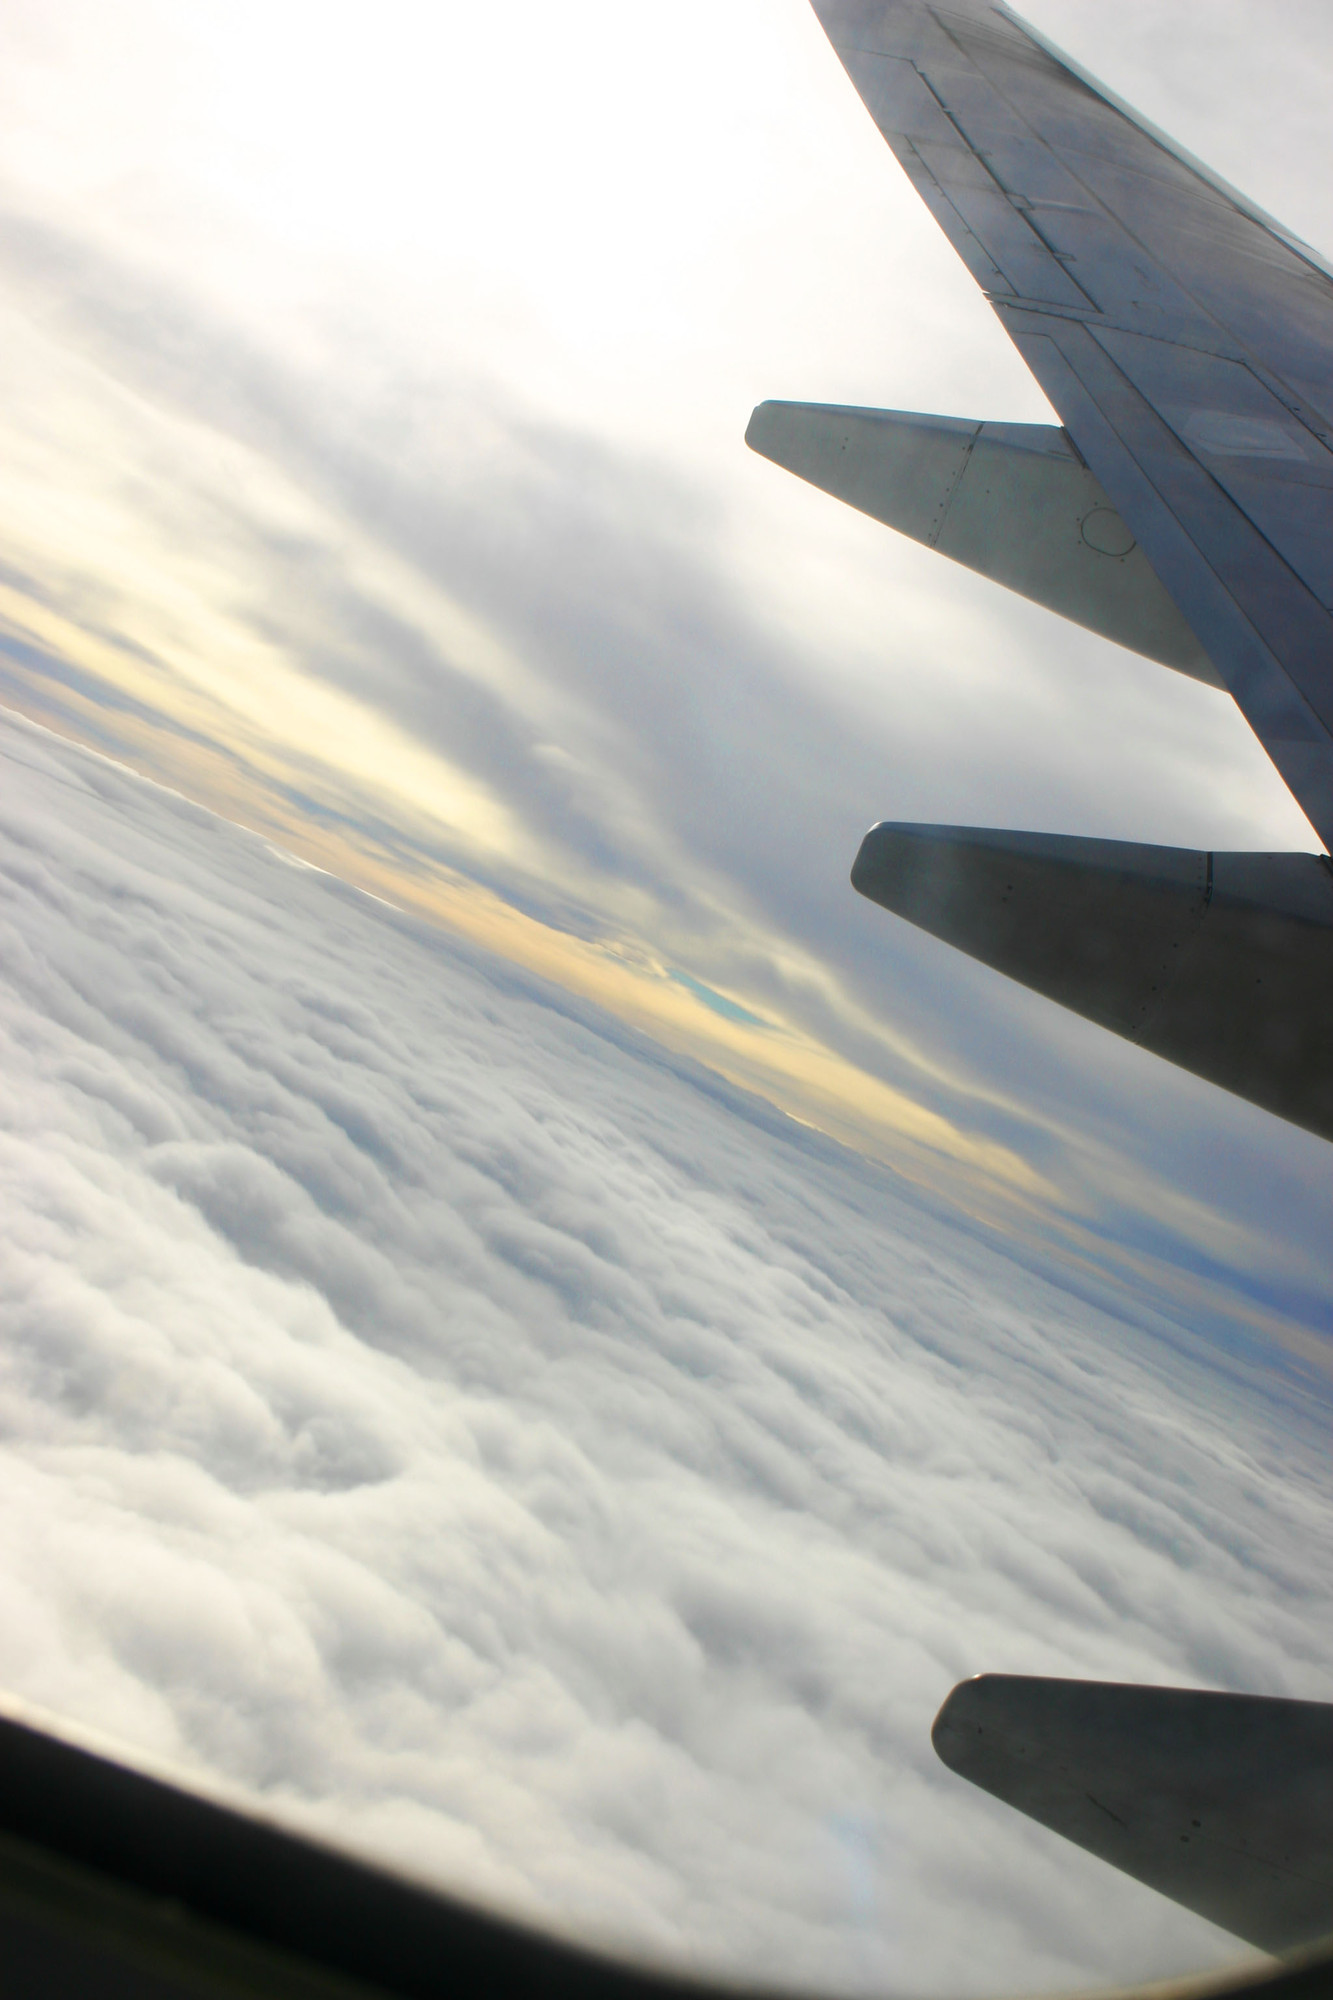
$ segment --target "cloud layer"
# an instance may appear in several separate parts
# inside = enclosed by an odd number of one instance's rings
[[[952,1681],[983,1668],[1154,1678],[1328,1697],[1333,1594],[1324,1428],[1308,1400],[1171,1327],[1114,1319],[960,1232],[880,1173],[598,1014],[307,869],[193,806],[15,722],[3,732],[4,1341],[0,1378],[0,1683],[471,1894],[678,1961],[831,1988],[974,1992],[1148,1975],[1227,1955],[1227,1941],[971,1792],[933,1761],[928,1724]]]

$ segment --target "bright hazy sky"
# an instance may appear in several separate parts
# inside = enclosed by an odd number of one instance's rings
[[[1014,825],[1220,846],[1311,845],[1310,831],[1228,699],[1121,652],[940,563],[753,458],[740,442],[752,403],[774,393],[1018,419],[1048,416],[1041,396],[864,115],[804,0],[725,0],[675,7],[279,7],[25,6],[7,15],[0,186],[5,294],[0,600],[12,702],[551,976],[1005,1227],[1056,1232],[1095,1257],[1107,1232],[1155,1259],[1164,1212],[1189,1241],[1185,1260],[1307,1321],[1328,1215],[1297,1192],[1322,1150],[904,932],[848,893],[845,875],[864,827],[881,816]],[[1039,23],[1292,225],[1333,241],[1320,160],[1330,41],[1317,8],[1176,10],[1123,8],[1111,48],[1097,8],[1050,4]],[[1219,1184],[1197,1118],[1254,1147],[1261,1229],[1246,1185]]]
[[[1318,844],[1228,698],[1119,651],[892,536],[745,451],[749,410],[769,395],[1042,422],[1045,401],[869,122],[804,0],[578,0],[499,6],[13,0],[0,24],[0,700],[570,996],[898,1175],[937,1211],[1112,1310],[1167,1314],[1233,1356],[1266,1357],[1326,1385],[1333,1304],[1327,1147],[1030,997],[856,899],[845,878],[863,830],[880,817],[1021,827],[1225,848]],[[1333,249],[1327,122],[1333,31],[1322,3],[1031,0],[1030,18],[1097,75],[1317,247]]]

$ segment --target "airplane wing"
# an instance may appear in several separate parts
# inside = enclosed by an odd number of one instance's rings
[[[1322,841],[1333,843],[1333,274],[1317,255],[1103,89],[1003,5],[987,0],[811,0],[869,114],[979,284],[1062,420],[1062,426],[1010,425],[908,412],[769,402],[755,409],[746,436],[753,449],[897,530],[1162,664],[1229,690]],[[1217,854],[1047,834],[883,822],[865,836],[852,885],[894,913],[1119,1034],[1333,1140],[1333,1070],[1326,1019],[1333,990],[1333,870],[1328,855]],[[932,1735],[950,1768],[1132,1875],[1266,1949],[1282,1953],[1333,1930],[1333,1706],[1194,1691],[984,1675],[953,1690]]]
[[[1333,1135],[1333,1042],[1325,1025],[1333,986],[1333,879],[1324,858],[1306,854],[1204,853],[1114,841],[884,822],[867,834],[853,868],[852,882],[863,896],[1129,1040],[1323,1136]]]
[[[815,10],[871,116],[998,314],[1096,479],[1105,490],[1325,844],[1333,846],[1333,280],[1319,258],[1118,103],[1004,8],[904,0],[814,0]]]
[[[1104,1860],[1263,1950],[1279,1954],[1316,1942],[1333,1929],[1333,1705],[1187,1689],[987,1674],[956,1686],[937,1715],[931,1737],[942,1761],[961,1775]]]
[[[1005,7],[982,0],[813,0],[814,9],[871,117],[976,279],[1063,421],[1057,428],[770,401],[756,409],[746,436],[755,449],[895,528],[1137,651],[1229,690],[1322,841],[1333,846],[1333,278],[1319,256],[1115,99]],[[1258,903],[1255,921],[1295,972],[1282,998],[1250,995],[1249,1020],[1267,1008],[1253,1062],[1217,1057],[1215,1023],[1192,1038],[1188,1017],[1156,1034],[1151,1003],[1126,1025],[1068,968],[989,957],[999,968],[1234,1090],[1333,1139],[1333,1102],[1321,1077],[1305,1088],[1300,1050],[1323,1044],[1333,873],[1311,867],[1303,912]],[[1128,976],[1151,996],[1164,991],[1154,946],[1136,946],[1134,885],[1143,850],[1127,843],[1122,858],[1100,852],[1087,882],[1129,952]],[[932,828],[935,873],[950,831],[950,880],[984,901],[997,831]],[[1250,884],[1286,880],[1279,856],[1231,856]],[[1077,887],[1070,841],[1052,836],[1046,876]],[[928,923],[918,895],[904,913],[968,951],[972,943],[941,914]],[[1156,850],[1171,873],[1211,866],[1211,856]],[[869,895],[881,874],[864,848],[852,880]],[[1210,898],[1202,906],[1212,960],[1225,950]],[[1240,944],[1226,977],[1236,994],[1247,986]],[[1262,1049],[1273,1048],[1280,1074],[1266,1071]],[[1168,984],[1194,948],[1182,942]]]

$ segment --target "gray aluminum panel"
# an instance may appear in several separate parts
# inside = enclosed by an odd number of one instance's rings
[[[745,436],[751,448],[861,511],[1003,585],[1139,653],[1214,686],[1222,685],[1214,667],[1101,487],[1058,426],[984,423],[908,413],[769,401],[755,409]]]
[[[876,123],[991,301],[1102,487],[1134,535],[1322,839],[1333,845],[1333,283],[1321,259],[1102,91],[1006,9],[981,0],[813,0],[815,10]]]
[[[865,836],[851,875],[857,891],[977,959],[1138,1045],[1329,1139],[1333,1139],[1333,1040],[1327,1033],[1328,994],[1333,990],[1333,871],[1326,857],[1296,854],[1209,853],[1065,836],[883,823]]]
[[[1262,1949],[1282,1953],[1333,1931],[1333,1705],[1200,1691],[989,1674],[958,1685],[943,1705],[932,1732],[937,1753],[951,1769],[1070,1840]]]

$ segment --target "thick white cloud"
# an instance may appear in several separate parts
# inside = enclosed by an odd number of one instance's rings
[[[1333,1636],[1333,1539],[1321,1427],[1295,1391],[1175,1329],[1116,1321],[916,1205],[898,1184],[586,1009],[279,855],[193,806],[16,722],[3,724],[3,1348],[0,1352],[0,1683],[22,1695],[474,1894],[679,1961],[834,1987],[966,1992],[1163,1972],[1226,1954],[1228,1941],[964,1787],[933,1760],[928,1724],[952,1681],[980,1668],[1087,1673],[1328,1696]]]

